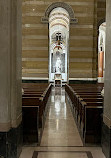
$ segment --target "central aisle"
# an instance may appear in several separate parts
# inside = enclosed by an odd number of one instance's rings
[[[41,142],[41,145],[39,146],[83,146],[82,140],[81,139],[77,128],[69,106],[68,102],[66,102],[65,93],[65,89],[60,87],[57,87],[52,89],[51,97],[49,99],[48,103],[49,109],[48,111],[46,120],[45,125]]]
[[[40,146],[32,147],[34,146],[26,147],[24,146],[22,150],[22,152],[19,158],[105,158],[104,154],[102,152],[101,147],[84,147],[83,145],[80,137],[74,120],[70,109],[70,106],[66,100],[67,100],[65,97],[65,92],[64,88],[60,88],[58,87],[52,89],[52,91],[50,98],[49,96],[48,105],[48,111],[46,119],[45,125],[41,142]]]

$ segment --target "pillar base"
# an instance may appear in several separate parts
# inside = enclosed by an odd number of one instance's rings
[[[102,150],[106,157],[107,158],[111,158],[111,128],[109,128],[103,121],[102,134],[102,143],[101,141],[102,145]]]
[[[23,137],[22,130],[22,124],[21,124],[16,128],[12,128],[10,131],[6,132],[0,132],[0,157],[7,158],[19,158],[20,154],[22,150],[22,141]]]

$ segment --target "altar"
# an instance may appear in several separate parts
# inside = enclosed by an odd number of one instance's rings
[[[54,75],[54,87],[57,86],[59,86],[59,84],[61,88],[62,86],[62,75],[57,73],[57,74]]]

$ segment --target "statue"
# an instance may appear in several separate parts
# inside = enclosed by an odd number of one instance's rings
[[[56,67],[55,72],[60,73],[61,73],[61,61],[59,57],[57,59],[55,69]]]

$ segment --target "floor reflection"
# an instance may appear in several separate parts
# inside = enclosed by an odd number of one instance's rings
[[[52,91],[50,99],[48,103],[49,105],[49,110],[48,112],[46,121],[41,142],[41,146],[81,146],[83,145],[80,137],[75,123],[71,112],[70,110],[70,106],[65,102],[65,91],[64,87],[56,87],[52,89]]]
[[[91,157],[91,153],[93,156],[93,158],[105,158],[104,154],[102,152],[101,147],[83,147],[82,141],[81,140],[75,123],[71,113],[69,104],[65,102],[65,92],[64,88],[57,87],[54,89],[53,87],[51,95],[49,98],[48,105],[49,103],[49,108],[45,125],[42,138],[41,145],[40,147],[23,147],[22,152],[20,158],[29,158],[33,157],[34,151],[38,151],[37,156],[38,154],[38,158],[61,158],[59,157],[66,158],[87,158]],[[90,155],[88,154],[87,156],[87,152],[85,151],[90,151]]]

